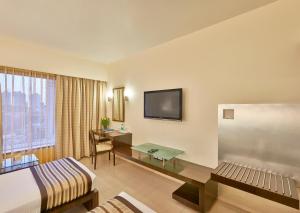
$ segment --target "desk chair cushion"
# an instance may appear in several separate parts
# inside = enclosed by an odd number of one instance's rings
[[[113,149],[113,147],[111,143],[107,142],[103,143],[98,143],[96,146],[96,152],[100,152],[109,151]]]

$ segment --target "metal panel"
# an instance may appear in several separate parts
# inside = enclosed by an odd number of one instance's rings
[[[297,182],[297,186],[300,186],[300,104],[223,104],[219,106],[218,114],[219,142],[219,161],[228,161],[246,165],[259,169],[268,170],[274,174],[279,173],[294,178]],[[235,114],[233,119],[223,119],[223,109],[234,109]],[[256,173],[253,182],[257,180]],[[245,174],[248,175],[248,170]],[[252,175],[248,180],[254,176]]]

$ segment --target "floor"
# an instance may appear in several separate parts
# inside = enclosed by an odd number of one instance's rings
[[[177,180],[156,173],[150,170],[137,165],[120,158],[116,158],[116,166],[113,166],[112,161],[108,161],[108,154],[102,154],[98,159],[97,170],[93,170],[91,162],[87,157],[81,161],[97,175],[96,182],[99,193],[101,203],[113,197],[122,191],[124,191],[142,202],[159,213],[171,212],[174,213],[191,213],[196,212],[171,198],[171,193],[184,183]],[[268,211],[275,212],[283,212],[300,213],[300,212],[273,202],[233,189],[229,187],[224,187],[218,190],[221,195],[219,200],[217,200],[210,211],[211,213],[252,212],[264,212]],[[84,213],[87,211],[82,207],[79,208],[71,209],[67,213]],[[242,199],[243,196],[247,199]],[[240,203],[237,206],[236,203]]]

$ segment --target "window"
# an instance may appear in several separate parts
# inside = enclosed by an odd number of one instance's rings
[[[15,152],[20,151],[33,149],[48,146],[53,146],[55,143],[55,80],[50,78],[32,77],[7,73],[0,73],[1,94],[2,100],[2,111],[3,153]]]

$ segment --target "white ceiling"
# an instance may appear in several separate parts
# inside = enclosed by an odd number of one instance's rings
[[[275,1],[276,0],[0,0],[0,35],[13,37],[57,49],[74,54],[82,58],[93,60],[103,63],[109,63],[143,50],[184,35],[237,15]]]

